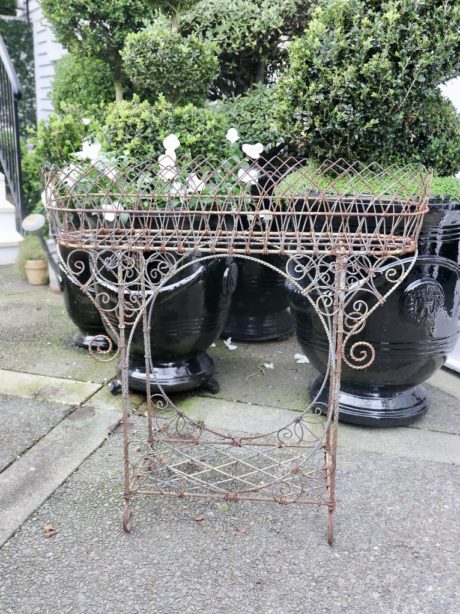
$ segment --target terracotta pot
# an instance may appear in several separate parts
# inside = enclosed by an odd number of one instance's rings
[[[26,260],[24,267],[29,285],[46,285],[49,279],[48,272],[48,266],[46,262],[41,260]]]

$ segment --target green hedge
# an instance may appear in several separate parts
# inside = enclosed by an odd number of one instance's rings
[[[113,87],[112,72],[103,61],[82,56],[77,53],[69,53],[57,61],[53,82],[51,98],[54,107],[57,111],[63,105],[78,105],[80,109],[87,110],[93,112],[95,107],[113,101],[114,97]]]
[[[319,3],[304,34],[293,43],[289,50],[290,66],[282,76],[276,94],[276,114],[280,130],[300,152],[318,158],[324,158],[387,162],[421,162],[436,169],[438,173],[448,175],[460,169],[460,121],[451,104],[443,100],[437,89],[439,84],[460,73],[460,41],[458,34],[460,23],[460,4],[445,2],[414,2],[410,0],[385,0],[368,2],[364,0],[328,0]]]
[[[282,139],[276,128],[273,116],[273,106],[274,102],[273,87],[264,85],[257,85],[247,94],[227,99],[216,104],[215,109],[227,115],[229,125],[236,128],[240,135],[240,142],[256,143],[261,142],[268,150],[280,143]]]
[[[135,159],[154,157],[164,153],[163,140],[170,133],[176,134],[182,144],[177,153],[182,157],[194,158],[198,156],[205,156],[215,163],[225,158],[230,154],[230,145],[225,136],[229,125],[227,116],[208,107],[197,107],[191,104],[180,107],[173,106],[162,95],[154,105],[135,96],[132,101],[125,101],[111,106],[107,115],[102,133],[102,139],[107,150],[119,155],[125,155]]]
[[[28,143],[22,142],[23,193],[26,211],[30,212],[40,205],[40,196],[42,189],[41,173],[44,167],[53,165],[62,166],[68,163],[70,159],[70,154],[81,149],[82,143],[86,138],[93,138],[100,128],[97,118],[88,116],[87,111],[75,105],[62,105],[63,113],[51,115],[46,122],[41,121],[36,131],[29,139]]]
[[[128,34],[122,54],[124,71],[133,84],[137,93],[154,103],[162,93],[168,101],[176,104],[197,103],[204,103],[210,85],[218,73],[219,64],[216,45],[193,34],[186,37],[173,30],[169,21],[161,17],[143,31]]]

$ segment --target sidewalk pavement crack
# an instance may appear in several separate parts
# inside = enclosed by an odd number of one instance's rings
[[[97,390],[90,394],[84,399],[78,403],[74,404],[69,404],[67,411],[65,411],[60,419],[55,423],[44,433],[39,437],[31,442],[20,454],[0,470],[0,475],[9,468],[16,462],[19,460],[29,451],[60,424],[76,411],[88,403],[87,402],[102,390],[105,384],[102,384]],[[62,402],[61,405],[67,405],[66,403]],[[14,396],[12,395],[4,395],[7,396]]]

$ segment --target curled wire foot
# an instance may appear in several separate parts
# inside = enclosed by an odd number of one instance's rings
[[[125,509],[123,515],[123,529],[125,533],[130,533],[132,529],[132,526],[133,514],[129,506],[129,504],[126,504]]]
[[[329,509],[328,512],[328,518],[327,537],[327,541],[330,546],[334,545],[333,544],[334,534],[334,510]]]

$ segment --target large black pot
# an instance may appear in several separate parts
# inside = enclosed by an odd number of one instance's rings
[[[101,317],[97,308],[88,295],[81,290],[77,284],[73,283],[64,269],[60,265],[60,279],[63,292],[65,305],[68,316],[80,331],[72,335],[72,343],[87,350],[91,344],[92,349],[108,350],[108,343],[104,338],[106,334]],[[79,284],[86,284],[91,274],[88,254],[83,251],[75,251],[59,245],[59,250],[62,257],[67,264],[67,268],[75,272]]]
[[[401,285],[369,318],[363,331],[352,339],[358,341],[367,341],[374,346],[376,354],[374,363],[367,370],[355,370],[343,364],[340,405],[340,420],[362,425],[391,426],[409,424],[425,413],[429,406],[428,392],[422,384],[438,369],[442,366],[457,340],[459,331],[460,291],[459,273],[460,257],[460,203],[444,202],[431,202],[429,212],[425,217],[419,241],[419,256],[413,269]],[[328,345],[324,330],[312,307],[291,285],[289,293],[296,334],[305,353],[321,374],[325,372]],[[318,392],[323,375],[312,386],[312,394]],[[320,400],[326,401],[326,391]]]
[[[152,390],[157,390],[159,383],[165,392],[176,392],[194,389],[206,384],[212,376],[214,367],[213,362],[206,351],[219,336],[226,320],[237,279],[237,270],[232,258],[222,258],[199,261],[195,258],[185,269],[168,280],[157,295],[152,309],[148,311],[150,320],[150,344],[153,372],[150,376]],[[146,387],[145,350],[142,321],[141,319],[133,334],[129,358],[129,385],[132,389],[145,392]],[[118,323],[115,310],[111,312],[118,300],[116,286],[110,283],[110,274],[104,279],[99,279],[97,283],[98,294],[108,300],[104,306],[113,325],[117,327]],[[126,331],[128,336],[132,329],[128,324]],[[126,300],[130,300],[130,293],[127,292]]]
[[[256,261],[238,258],[238,282],[233,298],[228,319],[222,335],[225,338],[229,337],[238,341],[266,341],[285,338],[293,333],[293,326],[289,308],[289,303],[285,285],[285,279],[278,272]],[[262,193],[266,196],[265,207],[268,211],[272,205],[270,198],[277,184],[285,175],[287,171],[293,169],[292,160],[284,162],[278,157],[280,150],[284,148],[284,143],[270,152],[265,152],[259,160],[259,166],[260,172],[257,184],[252,186],[253,195],[258,196]],[[275,254],[257,257],[271,265],[284,270],[285,260]]]
[[[238,283],[233,297],[229,315],[222,336],[242,341],[265,341],[288,337],[292,333],[293,327],[289,309],[289,304],[285,284],[285,279],[277,272],[263,264],[252,260],[238,259]],[[273,266],[284,267],[282,259],[275,255],[257,257]]]

